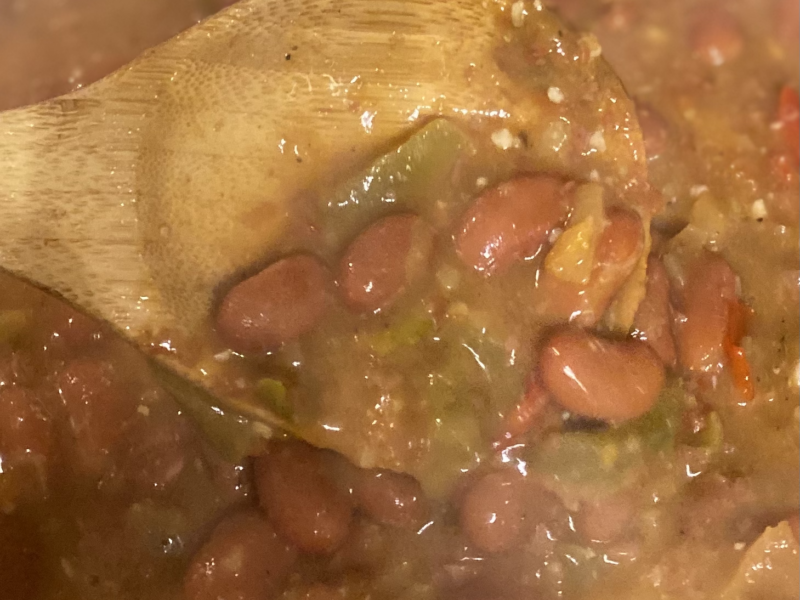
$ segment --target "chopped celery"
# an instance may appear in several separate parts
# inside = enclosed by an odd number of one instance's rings
[[[255,384],[255,392],[258,398],[266,404],[268,409],[283,418],[289,420],[292,415],[292,408],[287,396],[287,390],[283,382],[272,378],[262,378]]]
[[[29,328],[32,322],[33,313],[29,310],[13,309],[0,311],[0,342],[13,343],[17,341]]]
[[[396,323],[392,328],[366,336],[366,342],[372,351],[379,356],[386,356],[398,349],[404,347],[413,346],[429,335],[433,330],[434,324],[429,315],[413,315]]]
[[[480,461],[483,442],[477,417],[467,405],[450,405],[440,412],[441,416],[435,419],[430,434],[430,447],[420,472],[416,474],[426,494],[431,497],[440,499],[447,496],[458,479],[462,474],[474,468]]]
[[[403,210],[424,214],[434,206],[431,195],[442,189],[447,189],[446,185],[452,169],[462,151],[469,146],[468,138],[457,126],[445,119],[437,119],[426,125],[397,148],[377,160],[365,170],[345,181],[332,195],[323,198],[322,215],[322,228],[326,233],[330,247],[337,249],[367,225],[387,213]]]

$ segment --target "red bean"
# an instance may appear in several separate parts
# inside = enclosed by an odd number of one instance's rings
[[[796,55],[798,46],[798,42],[800,42],[800,2],[797,0],[777,0],[773,11],[774,27],[782,43],[788,47],[789,51]]]
[[[278,537],[270,523],[255,510],[247,510],[227,517],[216,527],[207,541],[191,560],[184,579],[184,599],[189,600],[219,600],[225,598],[240,600],[267,600],[275,595],[279,586],[290,570],[296,557],[296,552]]]
[[[349,532],[353,510],[348,499],[326,475],[322,468],[319,452],[306,444],[295,442],[271,444],[268,454],[258,458],[255,463],[255,480],[261,506],[265,509],[279,533],[303,551],[313,553],[330,553],[340,546]]]
[[[692,49],[703,61],[712,66],[718,66],[736,59],[741,54],[744,44],[743,34],[737,19],[721,8],[706,9],[696,15],[696,22],[690,37]]]
[[[40,535],[34,523],[15,515],[7,515],[0,513],[0,596],[4,600],[29,600],[40,597],[40,591],[43,586],[45,573],[44,566],[45,555],[43,551]]]
[[[384,218],[375,223],[363,232],[350,244],[341,260],[339,282],[348,305],[358,311],[375,311],[387,307],[400,296],[425,261],[432,233],[416,215],[404,214]]]
[[[637,340],[607,340],[582,330],[566,329],[553,334],[546,342],[540,358],[540,369],[543,382],[560,404],[570,411],[583,416],[612,421],[622,421],[640,416],[652,408],[664,383],[664,369],[657,355],[645,344]]]
[[[565,220],[569,206],[572,185],[554,177],[542,175],[520,177],[506,182],[483,193],[468,209],[455,236],[457,254],[466,265],[487,276],[502,271],[517,261],[531,258],[540,252],[551,231]]]
[[[52,440],[52,423],[44,407],[37,399],[32,391],[17,387],[13,387],[0,391],[0,454],[4,463],[12,462],[29,459],[47,459],[50,453]]]
[[[660,260],[651,256],[648,261],[646,294],[639,307],[635,316],[633,336],[647,343],[658,355],[666,366],[674,366],[676,362],[676,350],[672,327],[673,319],[670,301],[670,285],[667,273]]]
[[[296,338],[312,329],[322,317],[330,302],[330,284],[328,270],[312,256],[298,255],[279,260],[252,277],[240,283],[228,292],[217,311],[216,320],[217,330],[223,340],[233,350],[244,353],[268,351]]]
[[[539,292],[543,300],[543,310],[553,317],[585,327],[593,326],[600,320],[616,294],[636,267],[644,247],[644,230],[640,217],[631,211],[620,209],[612,209],[608,215],[608,222],[600,236],[595,250],[594,263],[589,281],[586,285],[573,284],[545,271],[541,279]]]
[[[113,367],[109,364],[86,359],[76,359],[69,363],[58,376],[58,389],[61,400],[66,410],[68,421],[73,438],[73,449],[76,454],[79,468],[95,472],[107,469],[111,453],[122,434],[128,421],[135,413],[136,408],[135,399],[123,386]]]
[[[668,124],[664,118],[652,108],[646,105],[637,105],[637,115],[639,123],[643,136],[644,145],[647,159],[651,160],[660,156],[666,150],[669,138],[669,128]]]
[[[678,329],[679,357],[682,366],[691,371],[715,372],[720,370],[726,362],[724,342],[727,329],[730,303],[736,301],[736,277],[732,269],[722,257],[709,252],[704,252],[691,267],[683,292],[683,310],[685,319]]]
[[[45,344],[49,350],[65,357],[74,356],[76,352],[85,350],[102,339],[103,335],[103,328],[101,324],[93,319],[79,312],[64,302],[53,301],[47,303],[47,309],[44,313],[44,321],[42,325],[42,329],[48,337]]]
[[[176,414],[168,414],[162,407],[147,407],[148,416],[141,415],[125,433],[123,440],[125,445],[124,454],[121,467],[122,475],[138,489],[145,493],[164,489],[177,480],[187,465],[197,455],[192,452],[194,445],[193,433],[188,423]]]
[[[467,491],[461,504],[460,517],[461,525],[471,543],[484,552],[494,553],[510,549],[520,542],[525,518],[525,501],[524,480],[521,475],[509,470],[491,473],[481,478]]]
[[[362,471],[354,490],[356,500],[360,508],[372,519],[382,524],[409,529],[418,529],[425,523],[428,516],[428,504],[418,481],[409,475],[380,469]]]

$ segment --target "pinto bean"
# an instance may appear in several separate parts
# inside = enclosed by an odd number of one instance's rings
[[[362,472],[355,485],[354,494],[359,507],[372,519],[382,524],[409,529],[417,529],[424,524],[429,512],[427,500],[418,481],[409,475],[381,469],[373,469]]]
[[[216,327],[220,336],[229,347],[238,352],[261,352],[273,349],[300,336],[313,328],[322,317],[331,300],[329,276],[327,269],[315,258],[305,255],[298,255],[279,260],[252,277],[240,283],[230,290],[224,298],[216,314]]]
[[[375,311],[386,307],[399,297],[413,278],[420,273],[430,248],[431,232],[418,216],[408,214],[387,217],[375,223],[359,235],[350,245],[341,260],[339,282],[347,304],[358,311]]]
[[[686,369],[691,371],[718,372],[726,362],[724,344],[727,329],[730,303],[736,301],[736,277],[732,269],[723,258],[710,252],[704,252],[698,260],[691,266],[683,292],[683,310],[685,319],[678,329],[678,342],[680,363]]]
[[[658,355],[666,366],[674,366],[676,362],[676,350],[672,327],[673,318],[670,300],[670,284],[666,270],[660,260],[652,256],[648,259],[647,274],[646,295],[640,304],[635,316],[633,336],[647,343]]]
[[[700,11],[695,17],[695,24],[690,35],[691,47],[701,60],[712,66],[718,66],[736,59],[742,52],[744,45],[743,34],[738,20],[721,7],[714,7]]]
[[[534,257],[542,248],[552,230],[566,219],[573,185],[551,176],[539,175],[515,178],[485,192],[475,200],[466,212],[455,236],[457,254],[466,265],[487,276],[504,270],[517,261]]]
[[[255,510],[246,510],[227,517],[214,530],[208,540],[192,559],[184,578],[184,599],[189,600],[218,600],[222,598],[241,600],[265,600],[274,596],[280,584],[288,573],[296,557],[296,552],[277,536],[271,524]]]
[[[585,331],[576,329],[564,329],[552,335],[544,345],[539,365],[543,382],[559,403],[570,411],[583,416],[611,421],[623,421],[640,416],[652,408],[664,383],[664,369],[658,357],[646,344],[634,339],[618,340],[604,339]]]
[[[255,481],[260,503],[279,533],[303,551],[311,553],[329,553],[337,549],[345,539],[349,531],[353,510],[349,500],[326,475],[323,469],[319,451],[301,442],[272,443],[267,454],[255,460]]]
[[[585,327],[593,326],[600,320],[616,294],[634,270],[643,250],[644,244],[644,229],[640,217],[631,211],[620,209],[612,209],[608,215],[608,221],[601,234],[595,250],[594,263],[589,281],[585,286],[566,281],[551,273],[545,271],[541,279],[539,292],[543,300],[543,310],[553,317]]]
[[[519,543],[525,518],[525,499],[524,480],[521,475],[513,471],[508,470],[491,473],[478,480],[466,493],[461,504],[460,517],[461,525],[471,543],[481,550],[492,553],[507,550]]]

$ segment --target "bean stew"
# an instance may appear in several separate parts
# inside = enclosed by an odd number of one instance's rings
[[[495,58],[504,71],[522,77],[538,120],[526,131],[510,130],[500,121],[442,117],[410,123],[407,135],[354,169],[333,166],[292,205],[285,230],[263,262],[221,284],[211,322],[192,339],[155,339],[153,353],[209,348],[214,359],[200,364],[215,390],[243,406],[241,414],[215,409],[92,319],[4,274],[0,279],[0,600],[440,600],[800,599],[800,342],[798,0],[500,0],[487,3],[507,39]],[[0,104],[3,109],[43,99],[97,79],[149,47],[230,3],[222,0],[10,0],[0,10]],[[596,89],[566,75],[574,62],[592,67],[600,55],[611,63],[633,102],[630,124],[622,97],[595,102]],[[271,412],[285,423],[283,430],[254,420],[247,406]],[[560,31],[546,10],[556,11],[575,31]]]

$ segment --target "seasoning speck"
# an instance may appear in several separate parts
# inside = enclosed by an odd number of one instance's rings
[[[520,140],[512,134],[509,130],[504,128],[496,131],[491,134],[491,140],[499,149],[506,150],[515,147],[520,147]]]
[[[589,140],[589,143],[592,148],[599,152],[605,152],[606,148],[607,148],[603,132],[597,129],[591,136]]]
[[[518,28],[523,26],[525,17],[528,14],[525,8],[524,2],[521,0],[517,0],[519,1],[513,3],[511,9],[511,18],[513,26]]]
[[[547,94],[550,101],[556,104],[560,104],[564,101],[565,97],[563,93],[559,87],[552,86],[547,89]]]
[[[753,219],[757,221],[762,221],[768,216],[768,212],[765,204],[763,199],[758,199],[753,202],[750,208],[750,214]]]

